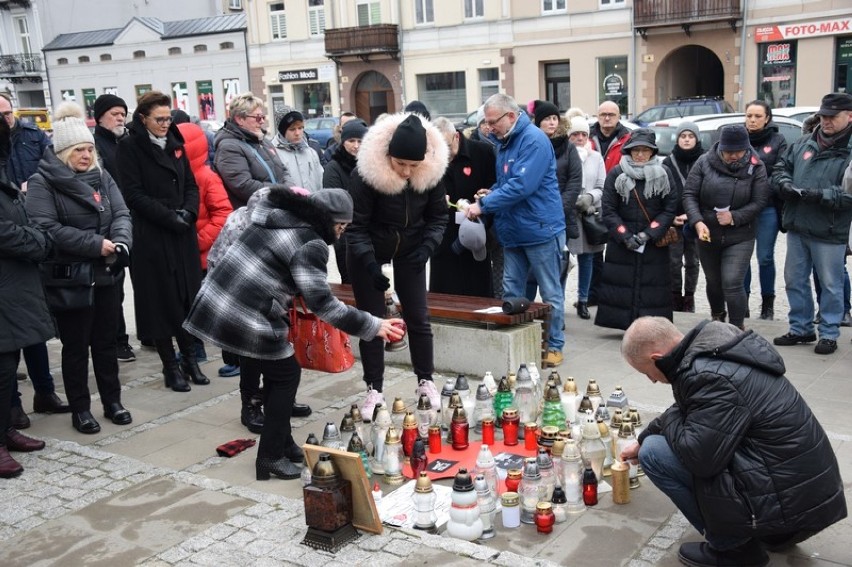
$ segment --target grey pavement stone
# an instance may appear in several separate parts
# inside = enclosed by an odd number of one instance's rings
[[[249,544],[257,539],[257,534],[245,530],[241,530],[225,538],[227,542],[236,546],[244,546]]]
[[[365,538],[359,538],[355,544],[358,547],[367,551],[379,551],[391,541],[390,536],[382,534],[384,535],[375,535]]]
[[[192,552],[182,546],[175,546],[159,554],[158,558],[170,564],[176,564],[192,555]]]
[[[665,551],[661,549],[657,549],[650,547],[646,547],[640,551],[639,555],[639,559],[647,561],[653,564],[657,564],[661,558],[665,555]]]
[[[627,567],[654,567],[654,563],[649,563],[646,561],[633,559],[627,565]]]
[[[407,557],[415,551],[419,547],[414,542],[398,539],[393,539],[385,545],[383,549],[386,552],[402,557]]]

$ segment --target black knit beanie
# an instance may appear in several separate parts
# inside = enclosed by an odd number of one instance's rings
[[[553,115],[559,116],[560,114],[558,107],[547,101],[536,101],[534,108],[534,122],[536,126],[540,126],[541,122],[546,118]]]
[[[128,110],[128,107],[123,99],[113,94],[103,94],[96,99],[93,106],[94,118],[96,124],[100,117],[112,108],[120,106],[124,108],[126,114]]]
[[[423,161],[425,157],[427,145],[426,131],[420,118],[415,114],[410,114],[399,124],[391,139],[388,149],[389,155],[398,159],[402,159],[414,161]]]

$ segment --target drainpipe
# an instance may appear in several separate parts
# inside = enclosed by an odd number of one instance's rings
[[[402,0],[397,0],[398,37],[399,58],[400,64],[400,83],[402,107],[396,111],[400,113],[405,106],[407,100],[407,96],[405,84],[405,68],[403,50],[403,28],[401,19],[402,5]]]
[[[744,112],[745,108],[744,93],[745,67],[745,59],[747,35],[747,26],[748,0],[742,0],[743,12],[741,36],[739,82],[739,97],[738,108],[740,112]]]
[[[628,115],[632,117],[637,112],[636,101],[636,89],[638,88],[637,77],[637,67],[636,52],[637,34],[634,25],[634,9],[630,8],[630,22],[632,33],[631,52],[629,64],[630,68],[630,85],[633,86],[629,88],[630,94],[628,98],[629,102]]]

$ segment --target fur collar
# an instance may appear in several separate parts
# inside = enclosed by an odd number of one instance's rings
[[[440,132],[428,121],[421,118],[426,131],[427,140],[426,157],[422,164],[414,170],[412,177],[407,181],[396,175],[391,168],[389,161],[388,148],[392,137],[398,126],[409,114],[399,113],[387,117],[370,127],[362,142],[358,155],[358,171],[365,182],[378,192],[390,195],[403,193],[408,182],[416,193],[425,193],[440,182],[448,165],[449,149]]]
[[[327,211],[305,196],[299,195],[289,189],[281,188],[272,188],[267,196],[261,199],[251,214],[251,222],[270,228],[299,228],[310,227],[327,244],[333,244],[337,238],[334,228],[335,223]]]

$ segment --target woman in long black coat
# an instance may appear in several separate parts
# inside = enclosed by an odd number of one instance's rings
[[[164,367],[165,384],[176,391],[190,391],[184,372],[196,384],[210,383],[197,364],[193,339],[181,326],[200,287],[201,275],[200,257],[195,229],[199,203],[198,189],[183,146],[184,141],[177,127],[171,123],[171,99],[163,93],[152,91],[140,97],[129,128],[130,134],[120,142],[117,157],[121,180],[120,184],[132,216],[134,248],[131,260],[131,277],[133,282],[137,331],[141,338],[153,340]],[[171,337],[176,337],[181,356],[180,367],[176,361]]]
[[[671,172],[659,164],[655,157],[657,150],[655,133],[647,128],[633,131],[628,142],[623,146],[621,162],[607,174],[602,199],[602,217],[610,232],[601,279],[595,325],[625,330],[636,319],[642,316],[658,316],[673,319],[668,247],[658,247],[653,243],[663,237],[672,223],[677,208],[677,194]]]

